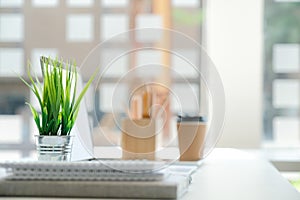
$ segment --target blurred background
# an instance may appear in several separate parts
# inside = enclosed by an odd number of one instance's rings
[[[184,1],[178,0],[174,1],[122,0],[113,1],[107,0],[67,0],[63,1],[53,0],[48,1],[42,0],[25,1],[21,0],[0,0],[0,74],[1,78],[0,89],[0,111],[1,115],[0,126],[1,133],[0,146],[0,159],[32,156],[34,152],[34,135],[38,133],[34,125],[33,120],[25,102],[29,101],[34,104],[35,98],[25,85],[19,80],[18,75],[26,76],[27,64],[29,60],[34,73],[41,77],[39,61],[40,55],[62,57],[69,60],[76,60],[78,67],[82,64],[85,58],[95,46],[120,33],[137,28],[167,28],[182,32],[202,44],[203,39],[204,11],[204,2],[198,1]],[[100,85],[97,89],[95,98],[88,98],[87,105],[90,115],[90,122],[93,123],[94,111],[100,118],[112,112],[112,96],[116,81],[134,65],[153,64],[160,65],[164,57],[160,51],[146,50],[135,53],[133,60],[131,56],[125,56],[113,63],[105,73]],[[130,46],[130,34],[125,34],[105,43],[92,61],[104,67],[110,62],[109,58],[120,53]],[[184,76],[191,84],[193,90],[198,94],[196,98],[200,99],[200,75],[185,61],[174,55],[167,55],[168,65],[172,66],[176,72]],[[200,57],[199,50],[188,44],[176,44],[169,41],[168,45],[186,59],[195,64],[199,63]],[[189,111],[196,108],[192,105],[186,91],[187,86],[179,82],[173,87],[183,99],[182,106],[188,107]],[[153,39],[150,34],[141,36],[142,41],[133,45],[141,47],[143,43],[150,43]],[[83,68],[82,73],[87,79],[92,70]],[[89,92],[92,96],[95,88],[91,88]],[[100,144],[104,143],[100,137]]]
[[[300,134],[299,108],[300,100],[300,0],[187,0],[65,0],[0,0],[0,159],[28,157],[34,152],[34,140],[33,135],[37,134],[30,114],[24,104],[32,99],[30,92],[19,79],[18,75],[26,75],[27,60],[31,61],[35,73],[41,75],[38,59],[40,55],[64,57],[66,59],[75,59],[79,66],[90,51],[96,45],[117,34],[135,28],[164,28],[173,29],[188,35],[204,47],[215,64],[223,81],[226,98],[226,117],[223,134],[217,146],[260,150],[266,152],[270,150],[293,150],[291,159],[299,160]],[[128,60],[122,59],[107,75],[106,81],[99,87],[97,102],[88,102],[90,111],[94,109],[101,114],[111,111],[111,95],[112,81],[122,75],[128,66]],[[198,91],[200,100],[201,86],[196,73],[188,69],[187,63],[175,57],[170,56],[170,65],[183,74],[193,83],[194,90]],[[173,47],[186,58],[196,63],[199,59],[199,52],[191,47],[183,45]],[[107,55],[118,52],[128,42],[128,38],[121,38],[117,42],[106,45],[102,52],[103,58]],[[148,60],[160,62],[161,56],[155,52],[144,52],[136,56],[138,61]],[[184,87],[178,83],[176,87],[178,92],[184,96]]]

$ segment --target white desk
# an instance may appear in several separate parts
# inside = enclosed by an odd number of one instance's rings
[[[238,150],[230,149],[215,149],[209,156],[201,167],[193,176],[193,182],[189,189],[189,192],[182,197],[183,200],[196,200],[200,199],[207,200],[274,200],[300,200],[300,194],[291,186],[287,180],[283,178],[280,174],[271,164],[264,160],[256,158],[247,153]],[[8,199],[12,200],[19,199],[33,199],[31,198],[6,198],[4,197],[0,199]],[[47,199],[45,198],[36,198],[39,199]]]
[[[271,164],[264,160],[259,159],[244,152],[232,149],[216,149],[207,159],[204,164],[197,173],[193,176],[194,182],[190,187],[190,191],[183,197],[184,200],[191,199],[220,200],[232,200],[236,199],[251,200],[300,200],[300,193],[294,189],[290,183],[280,175],[280,174]]]

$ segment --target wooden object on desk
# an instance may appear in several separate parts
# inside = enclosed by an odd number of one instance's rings
[[[141,119],[142,117],[142,99],[140,95],[134,95],[131,100],[130,111],[131,118],[137,120],[137,119]]]
[[[156,141],[155,131],[156,131],[155,123],[154,119],[147,118],[135,120],[127,118],[122,121],[122,138],[121,142],[122,152],[122,159],[142,159],[153,160],[155,159]]]
[[[142,102],[143,106],[142,115],[143,118],[150,118],[151,113],[152,101],[152,94],[151,87],[147,86],[144,86],[144,91],[142,93]]]

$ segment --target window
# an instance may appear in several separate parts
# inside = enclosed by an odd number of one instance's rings
[[[300,145],[299,119],[300,85],[300,25],[300,2],[287,0],[283,1],[265,0],[265,57],[264,64],[265,66],[264,73],[264,131],[266,140],[272,142],[277,146],[288,147]]]

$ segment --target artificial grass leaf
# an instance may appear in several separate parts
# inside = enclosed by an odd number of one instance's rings
[[[27,103],[26,103],[30,108],[33,115],[34,120],[39,131],[40,133],[42,131],[40,123],[40,121],[38,113],[36,110],[31,104]]]
[[[43,84],[40,83],[38,77],[35,75],[35,82],[31,74],[30,65],[28,65],[28,71],[27,71],[29,82],[25,81],[21,76],[20,79],[27,85],[37,98],[39,102],[41,110],[40,115],[33,106],[28,103],[39,131],[40,135],[69,135],[75,123],[79,110],[80,103],[96,75],[98,71],[97,69],[79,95],[77,99],[76,98],[77,81],[78,77],[76,67],[76,63],[67,62],[65,65],[65,69],[63,69],[63,60],[41,57],[41,64],[43,79]]]

